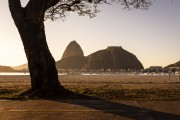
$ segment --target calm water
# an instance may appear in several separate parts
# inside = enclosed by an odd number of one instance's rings
[[[11,76],[12,75],[31,75],[27,72],[0,72],[0,76],[3,75]],[[58,75],[66,75],[66,73],[58,73]]]
[[[4,76],[5,74],[5,76],[18,75],[31,75],[27,72],[0,72],[0,76]],[[70,75],[101,75],[99,74],[94,74],[96,73],[92,74],[84,73],[80,74],[77,73],[73,74],[69,74]],[[67,74],[69,73],[58,73],[58,75],[69,75]]]
[[[31,75],[27,72],[0,72],[0,76],[3,75],[1,76],[6,75],[4,76],[8,75],[6,76],[17,75]],[[58,75],[118,75],[116,74],[101,74],[103,73],[99,74],[93,73],[94,74],[90,73],[77,73],[73,74],[63,73],[58,73]],[[167,73],[165,74],[148,74],[144,73],[146,74],[137,74],[140,75],[156,75],[160,76],[158,75],[162,76],[167,75],[165,76],[169,75]],[[135,74],[131,74],[125,73],[127,74],[117,74],[120,75],[137,75]],[[176,75],[180,75],[180,74],[174,74]]]
[[[0,75],[29,75],[28,71],[27,73],[25,72],[24,72],[0,72]]]

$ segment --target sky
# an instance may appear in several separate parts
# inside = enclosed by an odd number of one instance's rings
[[[76,40],[79,44],[83,50],[85,56],[102,49],[105,49],[109,46],[122,46],[122,48],[134,54],[141,62],[146,69],[150,66],[166,66],[173,63],[180,61],[180,12],[180,0],[173,0],[173,4],[171,0],[152,0],[153,4],[149,10],[124,10],[120,4],[116,5],[102,5],[98,8],[102,11],[96,15],[98,16],[94,18],[90,18],[87,16],[79,16],[74,13],[69,13],[64,22],[60,20],[53,22],[49,20],[45,21],[45,25],[47,41],[51,52],[56,61],[61,59],[62,55],[64,51],[67,46],[71,41]],[[0,13],[1,17],[0,22],[0,65],[13,66],[17,66],[23,64],[27,62],[22,43],[18,32],[11,17],[8,6],[8,0],[0,0],[0,6],[1,10]],[[21,0],[24,7],[28,0]]]

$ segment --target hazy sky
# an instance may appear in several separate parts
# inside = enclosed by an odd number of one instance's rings
[[[98,50],[107,48],[109,46],[122,46],[126,50],[136,55],[137,57],[142,63],[145,68],[156,65],[161,66],[165,66],[169,64],[174,63],[180,60],[180,0],[174,0],[172,4],[170,0],[153,0],[153,4],[148,11],[134,10],[130,11],[126,10],[122,10],[123,6],[117,5],[106,5],[100,6],[101,11],[98,16],[92,19],[88,17],[80,17],[75,14],[70,14],[63,23],[61,20],[54,22],[48,21],[45,22],[47,41],[49,45],[50,50],[56,61],[60,59],[67,45],[73,40],[75,40],[79,43],[83,50],[85,55],[88,55]],[[14,66],[23,64],[27,62],[22,44],[20,37],[11,17],[8,7],[8,0],[0,0],[0,13],[1,17],[0,22],[0,65]],[[28,0],[20,0],[25,2]]]

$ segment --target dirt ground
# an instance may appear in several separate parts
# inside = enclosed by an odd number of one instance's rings
[[[67,99],[61,100],[55,99],[47,100],[41,99],[37,99],[39,100],[0,100],[0,116],[1,120],[179,120],[180,118],[180,109],[178,109],[180,105],[180,101],[131,101],[125,100],[113,101],[98,99]]]

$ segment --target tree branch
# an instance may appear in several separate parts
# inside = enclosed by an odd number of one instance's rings
[[[8,0],[9,6],[9,7],[11,14],[13,17],[14,18],[18,17],[20,15],[16,15],[19,14],[20,11],[22,11],[21,3],[20,0]]]
[[[27,19],[35,22],[39,22],[37,21],[42,22],[44,19],[44,15],[46,10],[47,2],[49,0],[30,0],[26,6],[25,8],[26,14]]]
[[[8,0],[10,12],[11,12],[11,15],[14,21],[15,25],[16,25],[18,30],[23,43],[23,44],[28,46],[29,43],[27,43],[24,41],[22,40],[28,36],[29,41],[31,41],[33,39],[31,35],[29,35],[29,29],[28,29],[29,27],[27,23],[26,17],[25,15],[24,8],[21,7],[21,3],[20,0]],[[28,51],[29,50],[25,49],[25,52],[28,53]],[[26,56],[28,57],[27,53]]]
[[[75,11],[80,15],[90,15],[88,16],[93,17],[99,12],[98,8],[98,4],[103,4],[101,3],[108,4],[118,3],[123,6],[124,6],[124,9],[146,9],[144,10],[148,9],[151,4],[151,0],[47,0],[48,5],[49,9],[46,11],[45,18],[46,19],[50,18],[52,20],[59,19],[57,18],[65,17],[66,13],[66,12],[73,11],[73,12]],[[51,6],[53,7],[50,7]]]
[[[47,0],[46,10],[50,8],[51,7],[55,6],[59,1],[60,3],[60,0]]]
[[[21,5],[21,4],[20,0],[8,0],[10,12],[11,12],[11,15],[13,19],[15,24],[16,24],[16,26],[22,23],[22,22],[24,18],[23,13],[24,15],[23,9]]]
[[[97,9],[98,5],[103,3],[108,4],[118,3],[123,6],[124,6],[124,9],[148,9],[151,4],[151,0],[29,0],[29,2],[25,8],[26,10],[27,18],[33,21],[42,21],[42,20],[50,18],[52,20],[54,20],[66,16],[66,12],[73,11],[73,12],[75,11],[80,15],[89,15],[90,17],[94,17],[97,12],[98,14],[99,10]]]

